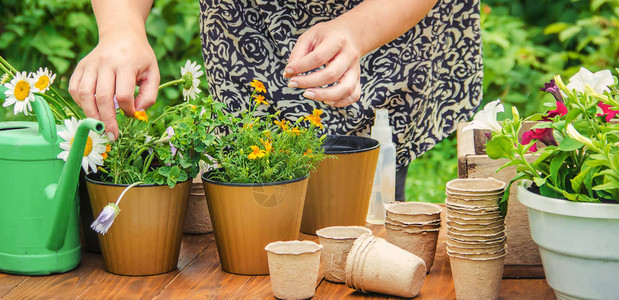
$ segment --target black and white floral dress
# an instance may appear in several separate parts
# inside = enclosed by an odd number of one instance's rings
[[[361,58],[361,97],[358,102],[344,108],[331,107],[321,102],[305,99],[302,95],[303,89],[287,88],[287,79],[282,76],[288,57],[299,35],[315,24],[335,18],[358,4],[360,0],[325,1],[307,0],[200,0],[202,43],[209,89],[216,100],[226,103],[230,111],[239,111],[248,108],[251,91],[250,83],[254,78],[265,83],[270,112],[279,110],[284,118],[294,121],[318,108],[324,110],[323,119],[328,134],[369,135],[376,109],[385,108],[389,110],[394,133],[393,139],[397,146],[398,166],[407,166],[410,161],[431,148],[439,141],[455,130],[457,123],[469,118],[481,100],[482,88],[482,63],[478,0],[440,0],[424,19],[413,28],[395,40]]]

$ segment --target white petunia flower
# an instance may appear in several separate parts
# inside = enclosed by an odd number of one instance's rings
[[[108,143],[107,139],[92,131],[89,131],[81,163],[82,167],[86,173],[89,173],[89,167],[95,174],[97,171],[97,166],[103,165],[103,154],[106,153],[106,144]],[[60,146],[63,151],[56,157],[66,161],[68,157],[79,123],[74,117],[70,119],[65,120],[66,129],[57,133],[65,142],[60,142]]]
[[[43,93],[49,89],[51,85],[54,81],[56,76],[56,74],[54,74],[46,68],[45,69],[41,68],[37,71],[37,72],[32,74],[33,79],[35,83],[34,84],[35,87],[42,93]]]
[[[3,107],[7,107],[14,104],[14,114],[23,113],[27,116],[29,111],[32,111],[31,103],[35,98],[34,93],[40,91],[35,86],[34,80],[28,76],[26,72],[17,72],[12,80],[4,85],[7,89],[5,93],[6,98]]]
[[[502,131],[502,128],[500,124],[497,120],[497,114],[500,112],[504,112],[504,108],[499,99],[495,100],[486,104],[482,111],[477,112],[472,122],[462,130],[465,131],[476,129],[483,130],[490,130],[495,133],[498,133]]]
[[[185,66],[181,68],[181,77],[186,80],[183,84],[183,97],[185,102],[189,99],[195,99],[201,91],[198,87],[200,83],[199,77],[203,75],[203,71],[200,71],[201,66],[194,62],[187,60]]]
[[[593,73],[587,69],[583,67],[581,67],[578,73],[577,73],[569,79],[569,83],[566,85],[569,91],[576,90],[577,92],[584,93],[585,91],[585,85],[589,86],[596,92],[601,94],[607,91],[610,91],[608,87],[614,84],[614,81],[611,72],[608,70],[604,70]]]
[[[584,136],[578,132],[572,124],[568,124],[566,128],[566,134],[571,138],[577,141],[590,147],[594,147],[592,140]]]

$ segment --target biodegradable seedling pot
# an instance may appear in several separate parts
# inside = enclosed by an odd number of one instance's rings
[[[365,225],[379,151],[379,144],[376,140],[364,137],[352,136],[328,136],[323,145],[326,154],[334,156],[334,158],[323,160],[311,175],[309,181],[301,226],[301,232],[313,235],[320,229],[331,226],[361,226]]]
[[[112,273],[122,275],[151,275],[165,273],[176,269],[181,245],[182,231],[191,181],[179,183],[173,188],[167,186],[149,185],[138,185],[128,190],[119,205],[121,212],[105,235],[98,235],[106,270]],[[128,186],[100,182],[93,180],[90,174],[86,179],[93,214],[98,215],[109,202],[113,203]]]
[[[435,226],[440,225],[441,220],[439,218],[433,221],[423,222],[404,222],[392,219],[388,217],[386,217],[386,222],[388,222],[395,225],[408,226],[420,226],[418,227],[425,226]]]
[[[505,191],[506,185],[504,182],[491,178],[458,178],[447,182],[446,187],[446,192],[453,194],[492,194]]]
[[[457,227],[449,226],[448,224],[447,228],[448,232],[455,233],[453,234],[470,235],[490,235],[501,232],[505,231],[505,226],[503,225],[499,225],[492,227],[488,227],[481,229],[461,229]]]
[[[248,275],[257,275],[268,274],[269,270],[267,260],[267,255],[263,248],[269,243],[284,240],[294,240],[298,239],[304,200],[308,178],[300,178],[282,182],[257,184],[244,184],[222,183],[209,179],[209,173],[205,173],[202,177],[215,237],[220,262],[223,270],[230,273]]]
[[[503,245],[505,245],[506,239],[505,237],[497,240],[491,241],[462,241],[450,238],[449,240],[448,238],[448,243],[457,247],[474,248],[486,248],[490,246]]]
[[[450,202],[449,198],[446,198],[445,201],[446,207],[451,208],[449,209],[455,210],[472,213],[483,213],[500,212],[499,208],[497,203],[486,205],[469,205],[457,204]]]
[[[497,226],[505,226],[505,221],[503,217],[494,219],[496,220],[484,221],[475,220],[471,221],[468,221],[460,219],[452,219],[448,217],[446,220],[446,224],[449,226],[454,227],[461,229],[467,230],[474,229],[482,229],[489,228]]]
[[[405,202],[403,203],[395,203],[386,205],[386,209],[387,217],[393,220],[405,223],[426,222],[430,222],[440,220],[441,207],[435,204],[419,202]]]
[[[473,234],[475,235],[467,234],[463,234],[455,233],[451,231],[448,230],[447,233],[448,238],[455,239],[461,241],[468,241],[472,242],[477,241],[495,241],[506,237],[505,232],[506,231],[502,231],[494,234],[486,234],[488,235],[480,234]]]
[[[473,197],[468,198],[453,196],[448,196],[445,200],[445,204],[456,205],[460,205],[466,207],[470,206],[473,207],[481,207],[492,206],[497,205],[501,198],[501,195],[491,197],[485,197],[481,198]]]
[[[361,268],[357,271],[358,284],[352,285],[347,281],[348,286],[364,292],[374,292],[403,297],[413,298],[419,294],[425,278],[426,268],[424,261],[417,256],[392,244],[381,238],[375,237],[373,241],[362,257],[348,255],[346,272],[351,272],[354,261],[361,259]],[[363,243],[355,243],[351,252],[359,250]]]
[[[481,299],[499,299],[500,287],[504,269],[504,256],[497,258],[493,258],[474,260],[450,256],[450,262],[457,300]]]
[[[409,252],[418,256],[423,259],[426,265],[427,273],[429,273],[433,264],[436,250],[439,231],[429,231],[417,233],[410,233],[404,230],[397,230],[387,227],[386,230],[386,240],[391,243]]]
[[[465,246],[463,247],[455,245],[448,240],[446,248],[448,252],[456,254],[466,255],[497,254],[502,253],[506,251],[506,246],[504,243],[494,244],[485,244],[482,248],[482,246],[477,247]]]
[[[485,222],[490,220],[494,220],[499,218],[503,218],[500,211],[490,212],[491,213],[479,212],[478,213],[467,211],[454,209],[448,207],[446,215],[447,219],[454,220],[459,219],[463,220],[467,222],[472,221],[476,221]]]
[[[345,271],[346,285],[354,289],[356,285],[357,271],[357,265],[360,260],[359,258],[361,253],[375,237],[370,234],[363,234],[355,240],[346,260]]]
[[[325,247],[321,251],[321,261],[325,274],[325,279],[331,282],[338,283],[344,283],[346,279],[345,276],[345,266],[348,255],[355,240],[360,236],[365,233],[371,234],[371,230],[365,227],[357,226],[333,226],[318,230],[316,234],[319,238],[319,243]]]
[[[424,231],[438,229],[440,228],[440,223],[436,223],[432,224],[419,226],[420,225],[402,225],[397,223],[393,223],[389,221],[385,221],[385,225],[386,227],[390,227],[396,229],[406,230],[411,231]]]
[[[267,252],[270,277],[272,289],[274,296],[280,299],[307,299],[314,296],[319,269],[320,261],[320,250],[324,247],[311,241],[279,241],[268,244],[265,248]]]

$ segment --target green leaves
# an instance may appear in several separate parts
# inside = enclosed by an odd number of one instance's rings
[[[486,152],[489,157],[493,159],[506,158],[512,158],[513,156],[514,144],[512,140],[506,136],[496,136],[486,143]]]

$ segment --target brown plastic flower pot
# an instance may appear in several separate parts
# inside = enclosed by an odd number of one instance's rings
[[[333,226],[318,230],[316,233],[319,238],[320,244],[324,246],[321,256],[321,260],[325,273],[325,279],[331,282],[337,283],[341,283],[345,282],[345,266],[348,255],[353,244],[358,237],[365,233],[371,234],[371,230],[365,227],[357,226]]]
[[[267,255],[263,248],[271,242],[293,240],[298,240],[305,195],[308,181],[307,177],[282,182],[258,184],[247,184],[225,183],[214,181],[208,178],[210,173],[205,173],[202,177],[215,237],[220,262],[223,270],[230,273],[248,275],[269,274]]]
[[[121,211],[108,231],[105,235],[98,235],[104,260],[105,269],[109,272],[120,275],[151,275],[165,273],[176,269],[179,255],[182,237],[182,231],[191,181],[176,184],[172,189],[167,186],[149,185],[138,185],[128,190],[119,205]],[[97,216],[108,203],[114,203],[127,186],[98,182],[87,177],[87,186],[92,207],[93,214]]]
[[[273,293],[276,298],[283,299],[307,299],[314,296],[319,270],[321,251],[323,246],[311,241],[279,241],[268,244],[265,248],[268,258],[268,262],[270,273],[270,279]]]
[[[301,228],[302,233],[314,235],[318,229],[333,226],[361,226],[365,225],[373,183],[379,150],[379,141],[364,137],[352,136],[330,136],[324,141],[325,154],[336,156],[322,161],[315,172],[310,175]]]

